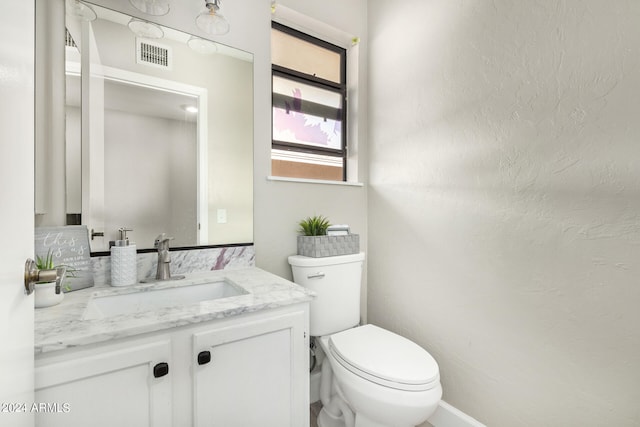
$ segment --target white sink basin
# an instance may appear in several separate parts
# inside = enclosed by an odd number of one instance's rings
[[[114,295],[96,296],[90,299],[83,316],[84,320],[99,319],[124,314],[130,314],[156,310],[168,307],[189,305],[196,303],[247,294],[246,291],[226,281],[222,280],[213,282],[158,289],[146,288],[134,292]]]

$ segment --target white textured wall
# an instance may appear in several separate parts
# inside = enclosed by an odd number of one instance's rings
[[[399,2],[369,0],[370,67],[369,320],[410,337],[428,349],[440,363],[445,400],[490,426],[640,426],[640,102],[640,2],[629,0],[516,1],[406,0]]]

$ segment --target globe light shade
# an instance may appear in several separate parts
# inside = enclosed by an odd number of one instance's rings
[[[128,24],[129,29],[138,37],[153,39],[158,39],[163,37],[164,33],[162,29],[157,25],[152,23],[132,18]]]
[[[212,35],[222,35],[228,33],[230,29],[230,25],[223,15],[219,11],[219,0],[206,0],[206,6],[208,10],[200,14],[196,18],[196,25],[205,32]]]
[[[169,12],[170,8],[169,1],[167,0],[129,0],[132,5],[137,9],[143,13],[156,16],[160,16],[165,15]]]
[[[89,6],[82,2],[78,0],[66,0],[66,12],[67,14],[88,22],[94,21],[97,17],[95,11]]]

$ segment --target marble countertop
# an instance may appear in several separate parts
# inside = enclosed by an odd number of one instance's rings
[[[233,270],[219,270],[189,274],[182,280],[141,284],[123,287],[99,286],[66,293],[63,301],[55,306],[35,310],[35,355],[48,352],[142,334],[217,319],[227,318],[233,316],[310,301],[313,297],[314,293],[289,281],[255,267]],[[116,315],[104,318],[86,320],[85,310],[92,298],[162,288],[186,286],[224,280],[246,290],[247,294],[179,306],[163,307],[157,310]]]

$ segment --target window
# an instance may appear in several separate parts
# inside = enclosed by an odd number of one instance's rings
[[[277,176],[342,181],[346,180],[346,155],[347,151],[346,130],[346,50],[342,48],[274,22],[271,34],[272,64],[272,174]]]

